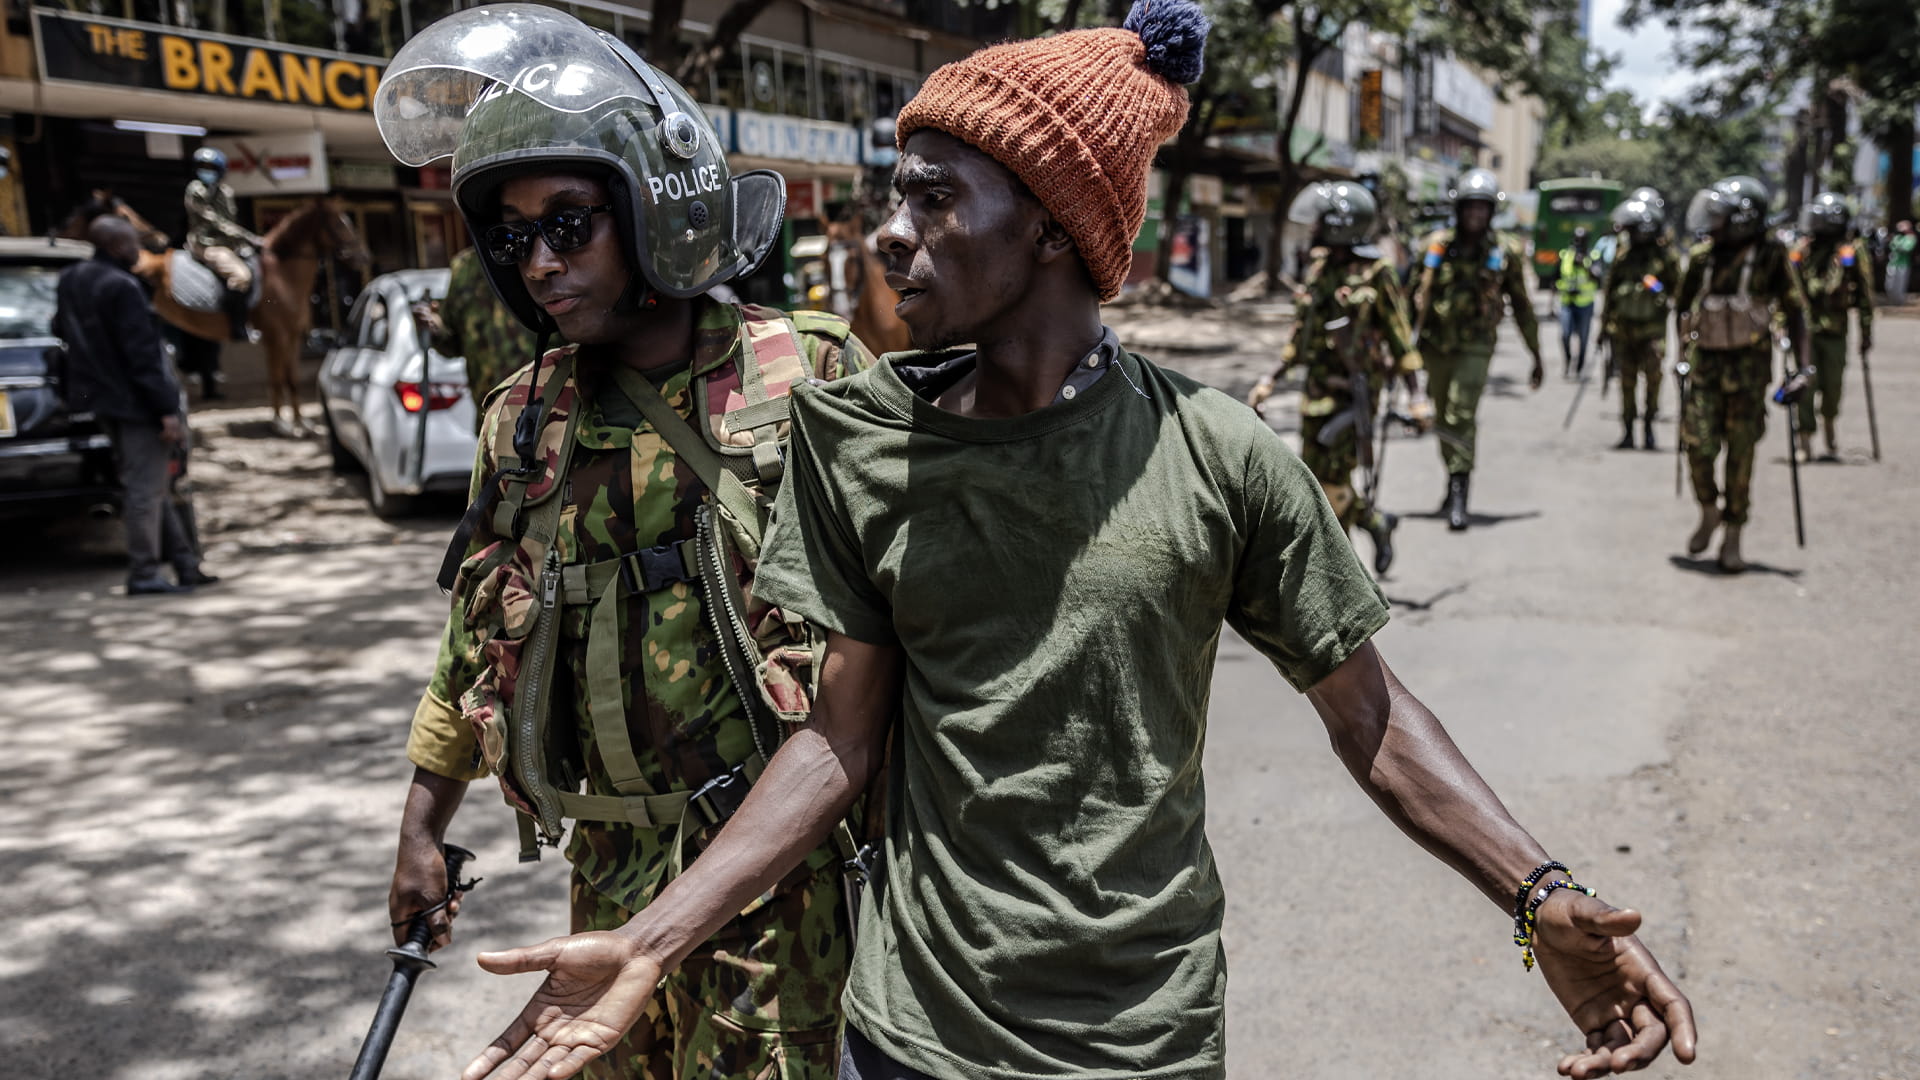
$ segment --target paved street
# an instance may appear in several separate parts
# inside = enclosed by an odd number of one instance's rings
[[[1673,498],[1673,385],[1657,432],[1669,453],[1615,452],[1616,406],[1593,384],[1570,431],[1560,426],[1573,392],[1548,341],[1548,386],[1529,395],[1524,355],[1508,325],[1483,410],[1472,531],[1454,536],[1432,515],[1445,483],[1432,438],[1392,443],[1382,503],[1403,514],[1399,561],[1383,585],[1397,612],[1378,642],[1405,683],[1437,712],[1518,817],[1605,898],[1646,912],[1645,937],[1695,1002],[1702,1062],[1686,1071],[1666,1060],[1647,1075],[1717,1080],[1920,1080],[1920,976],[1914,975],[1920,701],[1911,681],[1920,577],[1910,555],[1920,512],[1920,319],[1883,319],[1874,370],[1886,462],[1871,463],[1857,364],[1849,372],[1842,463],[1803,467],[1809,547],[1794,547],[1782,415],[1771,414],[1745,547],[1754,571],[1732,578],[1683,556],[1694,504]],[[122,1080],[344,1077],[387,975],[385,889],[408,766],[401,747],[447,601],[429,583],[455,508],[395,526],[371,518],[350,482],[329,476],[320,444],[273,441],[251,412],[198,415],[206,446],[195,467],[218,587],[187,598],[123,598],[110,523],[0,538],[0,643],[8,658],[0,787],[0,879],[7,881],[0,1029],[6,1076]],[[1231,634],[1221,649],[1207,758],[1212,840],[1228,886],[1229,1063],[1237,1078],[1546,1078],[1575,1036],[1536,974],[1523,975],[1506,916],[1393,831],[1342,771],[1309,705]],[[489,785],[476,785],[450,836],[479,853],[478,876],[440,970],[424,976],[385,1075],[393,1080],[447,1078],[506,1023],[533,983],[487,976],[471,963],[476,947],[528,942],[564,930],[564,863],[516,864],[511,816]],[[1140,340],[1220,346],[1163,358],[1241,394],[1272,356],[1234,349],[1238,337],[1277,338],[1278,317],[1208,314],[1186,322],[1125,312]],[[1292,438],[1291,393],[1273,423]]]

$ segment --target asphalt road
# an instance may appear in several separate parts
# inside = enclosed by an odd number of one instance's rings
[[[1920,321],[1886,318],[1875,368],[1885,463],[1869,462],[1857,366],[1850,374],[1842,463],[1803,468],[1809,548],[1794,547],[1779,414],[1756,473],[1749,574],[1729,578],[1682,557],[1692,500],[1674,500],[1671,455],[1613,451],[1616,406],[1592,387],[1570,432],[1560,427],[1570,396],[1549,343],[1550,384],[1533,395],[1510,327],[1484,404],[1473,530],[1454,536],[1431,513],[1445,480],[1431,439],[1394,442],[1382,502],[1404,514],[1398,563],[1383,584],[1397,611],[1378,643],[1409,687],[1433,708],[1524,824],[1606,898],[1646,913],[1645,938],[1693,999],[1702,1029],[1701,1063],[1650,1074],[1713,1078],[1920,1080],[1914,900],[1920,861],[1913,763],[1920,698],[1911,686],[1919,580],[1909,554],[1920,507]],[[370,518],[351,483],[327,475],[318,445],[275,442],[250,413],[202,416],[201,511],[224,585],[187,598],[123,598],[110,527],[82,526],[0,537],[0,640],[9,661],[0,720],[11,752],[0,762],[1,1075],[122,1080],[344,1077],[387,974],[384,893],[405,777],[404,728],[432,658],[445,599],[429,583],[451,512],[391,526]],[[1212,840],[1228,886],[1229,1070],[1237,1078],[1544,1077],[1577,1038],[1535,975],[1522,974],[1505,915],[1396,833],[1345,776],[1306,702],[1230,633],[1221,650],[1207,758]],[[392,1080],[448,1076],[501,1028],[532,986],[474,968],[475,948],[533,941],[564,928],[563,863],[516,864],[510,813],[477,784],[450,835],[479,854],[479,876],[441,970],[424,975],[386,1073]],[[1221,352],[1165,358],[1238,393],[1268,364],[1275,323],[1204,314],[1184,323],[1123,314],[1127,340],[1222,341]],[[1672,385],[1658,434],[1672,448]]]

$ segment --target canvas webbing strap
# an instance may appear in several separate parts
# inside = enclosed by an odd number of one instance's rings
[[[740,524],[757,535],[759,527],[759,510],[755,498],[740,479],[724,465],[721,458],[673,408],[649,381],[624,365],[616,366],[614,374],[616,384],[659,434],[709,489],[723,508]],[[743,372],[754,365],[742,364]]]

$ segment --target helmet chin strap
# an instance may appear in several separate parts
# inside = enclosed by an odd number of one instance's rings
[[[617,313],[631,313],[655,308],[658,302],[658,295],[647,282],[643,273],[636,269],[630,272],[629,282],[614,305],[613,311]]]

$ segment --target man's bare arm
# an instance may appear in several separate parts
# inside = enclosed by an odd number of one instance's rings
[[[1542,848],[1515,820],[1456,747],[1440,722],[1398,680],[1369,642],[1307,694],[1329,731],[1336,752],[1363,789],[1408,836],[1461,873],[1509,915],[1518,883],[1548,857]],[[1644,1068],[1671,1041],[1676,1059],[1688,1064],[1695,1058],[1696,1034],[1690,1005],[1636,936],[1640,914],[1567,889],[1559,889],[1540,906],[1533,948],[1548,986],[1584,1036],[1586,1049],[1562,1057],[1559,1073],[1581,1079]]]
[[[544,970],[549,976],[510,1027],[464,1070],[463,1080],[537,1080],[573,1076],[590,1061],[608,1051],[638,1019],[661,978],[820,845],[881,766],[887,728],[898,700],[903,656],[896,647],[869,645],[837,634],[830,636],[823,660],[821,687],[809,722],[777,752],[735,816],[694,863],[619,931],[578,934],[478,958],[482,967],[499,975]]]

